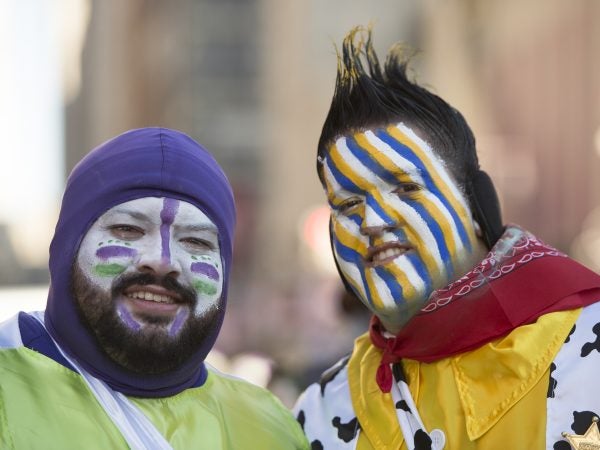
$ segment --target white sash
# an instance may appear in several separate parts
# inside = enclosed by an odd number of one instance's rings
[[[173,450],[171,446],[139,408],[128,399],[125,395],[110,388],[107,384],[91,375],[64,352],[58,344],[48,333],[62,355],[83,378],[91,391],[103,408],[120,431],[131,449],[136,450]],[[45,328],[43,311],[29,313],[38,320]]]

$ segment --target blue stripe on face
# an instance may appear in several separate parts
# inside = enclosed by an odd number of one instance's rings
[[[378,129],[373,133],[380,139],[388,145],[401,156],[414,164],[419,170],[422,176],[427,189],[437,197],[450,213],[457,228],[458,233],[464,245],[471,251],[472,249],[471,244],[464,226],[457,213],[445,196],[437,187],[429,175],[429,171],[420,158],[408,147],[400,143],[383,129]]]
[[[367,296],[367,299],[370,305],[374,305],[372,297],[371,290],[369,289],[364,270],[364,264],[361,260],[362,258],[360,254],[353,249],[343,245],[339,241],[334,238],[334,247],[337,254],[340,258],[349,263],[354,265],[359,271],[361,276],[361,281]],[[355,291],[355,294],[359,297],[357,298],[362,298],[362,294]],[[350,286],[354,289],[351,283]]]
[[[391,273],[382,267],[376,267],[375,271],[379,277],[383,280],[390,291],[395,304],[400,305],[406,303],[403,296],[403,291],[401,286],[398,282],[397,278]]]
[[[386,213],[384,209],[377,201],[373,196],[367,195],[365,199],[366,203],[366,206],[370,207],[379,217],[385,224],[390,225],[397,223],[397,219],[391,217]],[[365,213],[366,215],[366,210]]]
[[[352,213],[351,215],[345,216],[359,227],[361,226],[363,221],[363,217],[358,213]]]
[[[428,211],[419,201],[407,199],[402,200],[414,209],[426,223],[428,227],[435,239],[440,255],[441,259],[444,263],[445,266],[448,271],[448,275],[452,275],[453,270],[451,257],[446,240],[446,237],[439,223],[432,217]]]
[[[347,176],[342,173],[332,159],[329,159],[329,163],[327,165],[333,177],[340,186],[343,189],[352,193],[358,193],[361,191]]]
[[[354,138],[346,138],[346,143],[349,150],[362,164],[384,181],[392,185],[398,184],[398,179],[390,171],[385,168],[373,158],[370,153],[359,145]]]
[[[423,281],[425,285],[425,292],[427,293],[431,292],[432,288],[432,283],[430,275],[428,271],[421,258],[417,254],[411,253],[406,255],[409,260],[413,266],[418,275],[420,276]]]

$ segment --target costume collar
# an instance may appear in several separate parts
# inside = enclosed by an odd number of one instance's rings
[[[377,375],[378,383],[384,392],[389,392],[392,380],[389,364],[407,358],[430,362],[476,348],[501,336],[505,335],[518,326],[534,322],[540,316],[550,312],[578,308],[595,302],[600,296],[600,276],[553,248],[545,244],[523,229],[513,225],[509,226],[484,260],[471,271],[445,288],[434,291],[421,311],[395,336],[389,337],[378,318],[373,316],[370,328],[370,336],[374,345],[384,351]]]
[[[580,309],[545,314],[532,324],[519,327],[509,333],[478,348],[449,358],[449,363],[440,365],[436,376],[442,385],[453,383],[456,387],[456,395],[443,399],[446,410],[463,410],[467,437],[472,441],[481,437],[497,423],[513,406],[527,395],[544,376],[580,314]],[[401,447],[403,439],[396,417],[396,413],[391,394],[382,392],[376,381],[377,366],[383,351],[373,346],[366,333],[357,339],[353,353],[348,364],[348,379],[353,407],[362,429],[374,449],[396,449]],[[402,363],[411,394],[419,407],[419,401],[431,387],[427,385],[428,379],[421,377],[421,361],[404,359]],[[428,428],[445,428],[444,423],[427,423],[427,417],[423,417]],[[433,395],[445,395],[439,392]]]

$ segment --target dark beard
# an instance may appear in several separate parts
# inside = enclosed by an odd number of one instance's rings
[[[82,322],[95,338],[99,346],[108,357],[124,368],[137,374],[162,374],[178,369],[198,351],[206,339],[211,336],[218,325],[219,308],[220,302],[197,317],[192,316],[197,301],[195,291],[183,286],[172,277],[157,277],[150,274],[138,273],[120,276],[114,281],[110,296],[106,294],[89,281],[78,266],[74,265],[72,273],[72,293],[76,301],[76,307]],[[155,284],[176,292],[182,297],[180,302],[188,305],[190,313],[180,332],[171,337],[165,327],[165,318],[150,316],[139,317],[144,321],[144,326],[137,331],[126,326],[118,315],[114,298],[121,295],[125,288],[134,284],[139,285]]]

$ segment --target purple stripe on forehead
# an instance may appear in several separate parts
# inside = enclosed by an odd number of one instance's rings
[[[101,259],[104,260],[115,257],[134,257],[138,252],[134,249],[122,246],[106,246],[99,248],[96,252],[96,256]]]
[[[179,207],[179,201],[171,198],[164,198],[163,204],[163,208],[160,214],[161,223],[160,228],[161,242],[162,248],[161,255],[163,260],[170,263],[170,228],[173,223]]]
[[[213,280],[218,281],[220,277],[218,272],[214,266],[210,264],[202,262],[196,262],[191,265],[191,271],[205,276]]]

